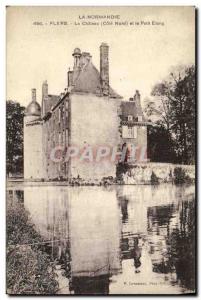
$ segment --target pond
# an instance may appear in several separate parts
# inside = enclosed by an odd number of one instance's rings
[[[177,186],[169,184],[155,186],[141,185],[136,186],[84,187],[44,186],[17,187],[8,188],[8,192],[11,196],[13,201],[23,202],[25,209],[29,212],[31,221],[35,224],[35,229],[47,240],[47,250],[53,259],[57,261],[60,284],[60,294],[172,294],[189,293],[195,291],[195,187],[190,185],[186,186]]]

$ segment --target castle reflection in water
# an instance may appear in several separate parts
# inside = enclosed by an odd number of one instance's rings
[[[31,219],[37,231],[48,241],[47,250],[55,261],[55,258],[61,267],[67,283],[59,293],[92,294],[149,294],[153,293],[170,294],[188,293],[194,291],[195,287],[195,193],[194,186],[177,187],[173,185],[165,184],[156,187],[148,186],[85,187],[25,187],[21,189],[7,191],[13,194],[13,199],[24,202],[25,209],[29,211]],[[136,259],[137,253],[141,253]]]

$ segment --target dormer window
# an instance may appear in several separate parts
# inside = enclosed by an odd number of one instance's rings
[[[132,115],[128,115],[128,121],[133,121],[133,116]]]
[[[142,122],[142,116],[138,116],[138,122]]]

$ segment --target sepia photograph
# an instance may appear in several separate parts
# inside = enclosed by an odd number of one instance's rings
[[[12,295],[193,295],[197,293],[196,254],[197,241],[196,198],[196,10],[195,6],[52,6],[7,6],[6,11],[6,294]]]

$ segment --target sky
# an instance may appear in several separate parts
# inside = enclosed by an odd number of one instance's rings
[[[100,60],[99,55],[99,47],[102,42],[106,42],[109,46],[110,85],[126,100],[134,95],[136,88],[140,91],[142,99],[149,97],[153,86],[168,75],[169,69],[173,66],[195,64],[195,15],[194,7],[84,7],[18,7],[12,6],[7,8],[7,59],[6,63],[7,75],[7,100],[16,100],[26,107],[31,100],[31,88],[37,88],[37,101],[41,103],[42,82],[47,79],[49,87],[49,94],[60,94],[67,85],[67,70],[73,67],[73,59],[72,55],[74,48],[78,47],[83,51],[91,53],[94,65],[99,69]],[[95,15],[102,16],[118,16],[118,19],[90,19]],[[99,25],[90,25],[86,22],[99,22]],[[113,22],[106,25],[101,25],[102,21]],[[35,25],[34,22],[42,22],[43,25]],[[61,22],[68,22],[68,25],[62,25]],[[61,25],[54,25],[59,21]]]

